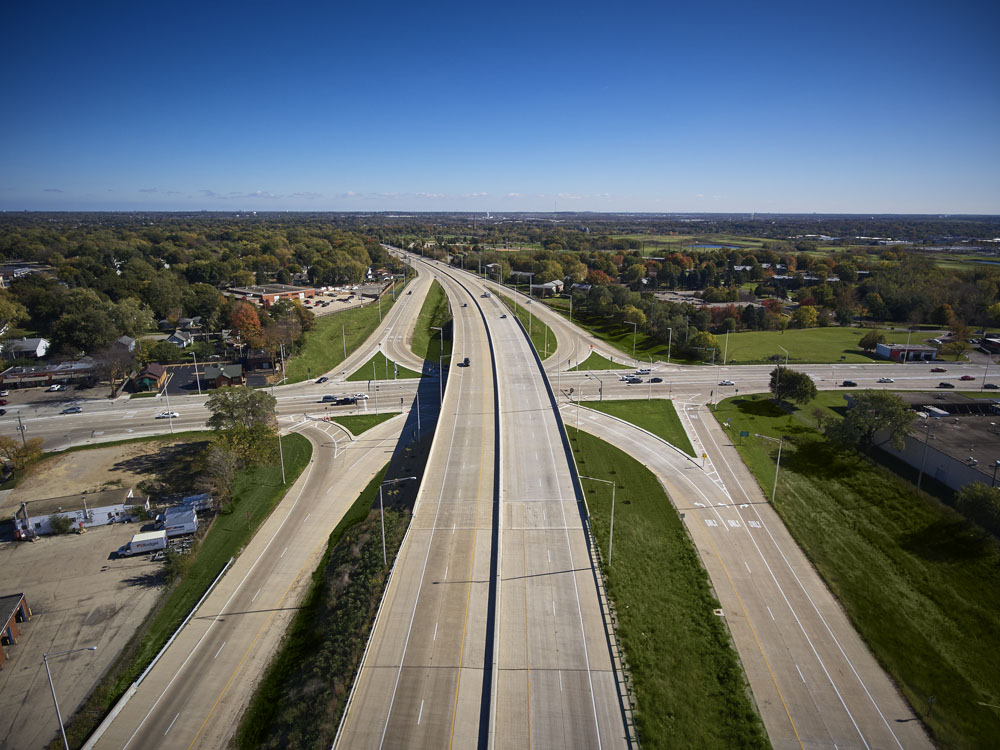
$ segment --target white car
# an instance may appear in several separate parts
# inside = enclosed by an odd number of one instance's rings
[[[734,386],[736,382],[726,379],[728,380],[723,380],[719,381],[718,385],[721,386]]]
[[[7,390],[3,390],[1,391],[0,392],[0,397],[8,397],[9,395],[9,391]]]
[[[894,383],[894,379],[893,379],[889,377],[883,377],[878,379],[877,383]]]
[[[362,393],[356,393],[353,397],[359,400],[365,400],[369,399],[369,398],[368,394]]]
[[[165,411],[160,413],[156,416],[156,419],[167,419],[178,418],[179,414],[176,412],[169,411]]]
[[[53,392],[62,390],[62,385],[60,384],[52,384],[51,386],[47,388],[48,393],[49,392]]]

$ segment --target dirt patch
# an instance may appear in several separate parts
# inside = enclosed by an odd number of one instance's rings
[[[99,490],[103,488],[134,487],[142,480],[177,478],[182,481],[191,475],[187,470],[192,459],[192,443],[185,441],[156,441],[115,446],[93,448],[49,457],[36,464],[20,481],[11,494],[18,502],[43,499]]]

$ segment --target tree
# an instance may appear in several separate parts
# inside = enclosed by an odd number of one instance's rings
[[[91,308],[82,311],[63,315],[54,323],[51,330],[53,343],[57,348],[74,349],[86,352],[93,352],[107,347],[118,338],[120,334],[108,314],[103,309]]]
[[[961,488],[956,494],[956,507],[965,517],[981,526],[992,534],[1000,535],[1000,488],[989,487],[985,483],[975,482]]]
[[[794,327],[801,328],[806,328],[815,327],[818,321],[818,312],[815,307],[809,306],[801,306],[795,310],[792,316],[792,323]]]
[[[878,344],[885,344],[885,336],[877,328],[870,331],[860,340],[859,345],[862,350],[867,351],[874,351],[877,347]]]
[[[115,387],[118,381],[125,378],[131,370],[135,361],[134,355],[125,348],[121,346],[112,345],[95,353],[93,357],[96,372],[99,378],[108,380],[111,391],[111,396],[115,395]]]
[[[28,318],[28,312],[26,307],[6,290],[0,290],[0,327],[6,324],[11,327],[15,327]]]
[[[155,328],[155,320],[151,310],[137,299],[129,297],[110,308],[109,315],[120,333],[131,337],[135,337],[150,330]]]
[[[15,470],[19,470],[35,460],[41,455],[43,442],[42,438],[32,438],[23,442],[4,436],[0,436],[0,456],[11,464]]]
[[[633,305],[626,305],[623,311],[623,319],[629,323],[635,323],[640,330],[645,328],[647,320],[644,312]]]
[[[778,365],[771,373],[769,389],[775,396],[777,400],[789,400],[804,404],[815,398],[817,394],[817,389],[813,381],[807,374],[792,370]]]
[[[956,362],[962,357],[970,345],[966,341],[959,339],[954,339],[943,345],[941,349],[942,353],[953,355]]]
[[[259,337],[262,329],[259,317],[255,308],[249,303],[242,301],[235,301],[232,308],[231,321],[233,328],[239,336],[242,341],[252,341]]]
[[[855,395],[854,404],[843,419],[828,424],[825,432],[828,438],[842,445],[852,445],[864,448],[890,443],[899,450],[903,447],[916,415],[901,397],[891,392],[866,389]],[[884,439],[876,443],[876,433],[887,431]]]
[[[268,393],[243,386],[218,388],[208,399],[206,406],[212,414],[207,423],[210,428],[217,430],[227,430],[239,427],[250,428],[259,425],[264,425],[271,429],[275,427],[274,414],[276,399]]]

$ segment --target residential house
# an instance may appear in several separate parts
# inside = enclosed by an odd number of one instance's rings
[[[140,391],[158,391],[164,384],[167,377],[167,372],[165,367],[157,363],[150,363],[144,367],[134,379],[136,389]]]
[[[20,339],[14,339],[10,340],[4,345],[3,352],[4,358],[10,360],[22,358],[31,358],[38,359],[44,357],[49,349],[50,343],[46,338],[27,338],[23,337]]]
[[[223,365],[215,364],[211,364],[204,367],[202,375],[203,379],[209,388],[215,388],[227,386],[242,385],[245,383],[242,364],[227,364]]]
[[[187,348],[193,341],[194,337],[190,332],[178,329],[166,339],[166,341],[180,348]]]
[[[132,353],[134,352],[136,343],[135,339],[126,335],[123,335],[117,339],[114,345],[116,349],[124,350],[125,352]]]

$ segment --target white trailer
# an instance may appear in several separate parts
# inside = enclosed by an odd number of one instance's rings
[[[147,532],[134,535],[130,541],[125,545],[119,548],[117,552],[117,557],[124,557],[147,553],[165,549],[167,536],[166,531],[160,529],[159,531]]]

